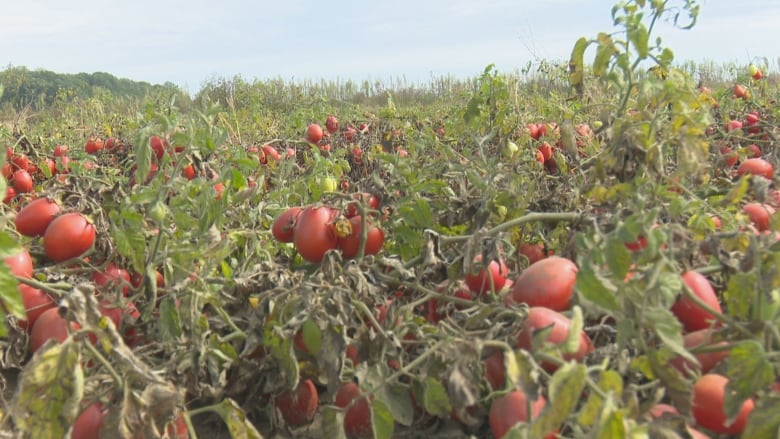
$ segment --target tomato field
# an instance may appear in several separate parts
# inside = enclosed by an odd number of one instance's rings
[[[573,41],[571,58],[560,65],[542,62],[536,75],[526,80],[486,67],[481,75],[444,94],[428,90],[427,99],[400,99],[403,90],[383,90],[379,100],[359,99],[357,91],[339,93],[240,81],[215,84],[196,99],[165,93],[125,101],[107,96],[59,101],[32,114],[26,109],[1,120],[3,219],[0,235],[0,268],[2,392],[0,437],[145,438],[414,438],[776,438],[780,433],[780,229],[780,190],[773,172],[780,162],[780,77],[759,59],[732,70],[730,78],[713,81],[694,68],[679,66],[653,30],[656,20],[674,20],[681,32],[695,24],[700,3],[631,0],[613,9],[614,30]]]

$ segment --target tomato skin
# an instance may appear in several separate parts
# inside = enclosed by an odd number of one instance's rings
[[[56,157],[62,157],[67,155],[68,154],[69,146],[60,144],[54,147],[53,151],[53,155]]]
[[[518,246],[517,251],[517,256],[523,255],[528,259],[529,265],[533,264],[547,257],[548,256],[545,247],[543,243],[523,243]]]
[[[533,343],[533,336],[535,332],[553,325],[547,337],[546,342],[555,345],[563,344],[566,341],[571,323],[570,319],[564,315],[554,310],[543,307],[530,307],[528,311],[528,316],[524,322],[520,331],[517,336],[516,347],[532,352],[534,348]],[[579,347],[577,351],[573,353],[566,353],[561,356],[566,361],[572,360],[580,361],[593,350],[592,342],[585,332],[581,330]],[[541,365],[547,372],[553,372],[558,368],[554,363],[542,362]]]
[[[85,145],[85,151],[89,154],[96,154],[103,149],[103,140],[98,137],[90,137],[87,141]]]
[[[106,289],[113,289],[121,286],[122,295],[127,296],[131,285],[131,277],[128,271],[119,267],[112,263],[108,263],[105,269],[106,270],[93,272],[92,279],[98,287],[106,287]]]
[[[19,155],[15,155],[11,158],[11,162],[15,170],[29,170],[30,164],[29,159],[26,155],[22,154],[17,154]]]
[[[166,150],[169,148],[169,144],[167,140],[159,136],[153,135],[149,141],[150,147],[153,151],[158,161],[162,159],[165,154]]]
[[[374,195],[366,192],[362,193],[357,193],[353,194],[353,198],[359,201],[353,202],[349,202],[347,206],[347,210],[345,214],[346,218],[351,218],[360,214],[359,210],[357,206],[357,202],[362,202],[366,204],[366,208],[375,210],[379,208],[380,203],[380,199]]]
[[[334,405],[343,408],[349,406],[345,414],[344,421],[344,430],[348,438],[352,439],[365,438],[373,438],[373,427],[371,417],[371,409],[367,397],[360,395],[360,390],[357,384],[353,382],[346,382],[341,385],[336,395]],[[353,403],[356,398],[358,400]]]
[[[693,357],[697,358],[699,365],[681,356],[677,356],[670,361],[670,364],[686,376],[690,374],[689,370],[705,374],[711,370],[722,360],[728,357],[731,353],[727,350],[721,351],[693,353]],[[683,338],[683,345],[688,350],[692,350],[705,347],[722,345],[725,346],[728,342],[722,341],[715,344],[711,342],[713,330],[708,328],[686,333]]]
[[[34,271],[32,259],[28,250],[23,248],[20,252],[13,256],[8,257],[3,261],[10,267],[12,274],[26,278],[31,278]]]
[[[474,300],[471,290],[467,287],[463,281],[458,281],[454,289],[447,288],[450,282],[446,280],[437,287],[437,292],[444,293],[451,291],[453,296],[465,300]],[[429,300],[427,303],[427,309],[426,320],[432,323],[436,323],[442,320],[451,314],[451,310],[439,310],[439,300],[434,298]],[[453,309],[462,309],[464,305],[456,304]]]
[[[773,175],[773,167],[771,163],[762,158],[748,158],[741,163],[737,170],[737,174],[741,176],[745,174],[759,175],[771,179]]]
[[[314,144],[318,144],[322,139],[324,134],[322,128],[319,124],[313,123],[308,126],[306,133],[306,137],[309,142]]]
[[[335,134],[338,130],[339,128],[339,124],[338,120],[334,115],[333,117],[332,115],[327,117],[326,122],[326,127],[327,131],[331,134]]]
[[[716,321],[715,317],[707,311],[700,307],[691,299],[684,295],[681,295],[671,308],[672,313],[681,321],[685,330],[690,332],[708,328]],[[720,303],[710,283],[706,277],[695,271],[687,271],[682,276],[683,282],[695,295],[716,312],[722,313]]]
[[[71,439],[100,439],[100,431],[107,411],[104,407],[102,403],[98,401],[88,406],[81,412],[72,425],[71,435]]]
[[[311,423],[314,418],[318,404],[318,393],[314,384],[311,379],[300,380],[295,390],[288,390],[278,395],[274,400],[275,405],[280,411],[286,423],[293,427],[299,427]]]
[[[290,207],[279,215],[273,222],[271,231],[273,236],[277,241],[287,243],[293,242],[295,223],[302,209],[303,208],[295,206],[297,207]]]
[[[742,210],[749,218],[758,231],[765,231],[770,229],[772,218],[775,214],[775,210],[771,205],[762,203],[752,202],[743,206]]]
[[[49,309],[57,307],[55,301],[45,292],[28,285],[20,283],[18,287],[26,313],[26,319],[18,322],[20,327],[24,329],[31,329],[40,316]]]
[[[293,237],[293,243],[303,259],[309,262],[316,263],[321,262],[326,252],[337,247],[338,239],[335,233],[333,224],[337,211],[327,206],[310,206],[303,209],[299,214],[294,228]]]
[[[498,292],[503,288],[506,283],[509,272],[508,268],[502,259],[498,261],[492,260],[486,268],[482,268],[476,273],[469,273],[465,274],[464,279],[470,290],[479,295],[484,295],[490,291]],[[474,259],[474,264],[479,267],[482,261],[482,255],[477,255]]]
[[[32,237],[42,236],[48,226],[61,211],[59,204],[55,201],[46,197],[39,197],[26,204],[17,214],[14,221],[17,231],[25,236]]]
[[[488,382],[493,390],[498,390],[504,388],[506,384],[506,372],[504,360],[504,352],[499,350],[494,352],[489,356],[483,360],[483,362],[485,369],[485,375]]]
[[[545,399],[540,396],[537,400],[530,402],[530,414],[527,409],[527,398],[523,391],[519,390],[514,390],[504,395],[496,398],[492,401],[489,413],[489,422],[491,430],[496,439],[501,439],[516,424],[520,422],[529,422],[537,418],[546,404]],[[555,437],[553,433],[546,436],[551,438]]]
[[[188,180],[193,180],[196,176],[197,174],[193,165],[192,164],[188,164],[188,165],[184,167],[182,171],[182,175]]]
[[[271,145],[265,144],[267,145],[262,146],[262,151],[266,157],[266,161],[269,158],[275,161],[277,161],[281,160],[281,156],[279,152]]]
[[[362,229],[361,224],[362,220],[360,215],[350,218],[351,228],[351,234],[343,238],[338,238],[337,246],[341,251],[344,258],[350,259],[355,257],[359,251]],[[366,255],[370,255],[377,254],[381,249],[384,243],[384,232],[379,228],[366,221],[369,228],[364,253]]]
[[[707,374],[700,377],[693,386],[691,413],[697,424],[707,429],[720,434],[739,435],[745,428],[748,416],[754,407],[754,401],[750,399],[744,401],[737,416],[731,424],[726,424],[727,417],[724,412],[724,406],[726,387],[729,379],[721,375],[715,374]]]
[[[29,345],[31,353],[37,351],[44,343],[50,339],[54,339],[60,342],[64,341],[68,336],[67,321],[59,315],[59,311],[56,307],[47,310],[40,314],[32,327],[30,332]],[[79,329],[79,325],[75,322],[71,322],[71,328],[75,330]]]
[[[13,173],[12,181],[12,185],[14,189],[17,193],[27,193],[33,191],[33,181],[30,175],[27,170],[21,169]]]
[[[512,289],[504,299],[505,304],[515,304],[525,303],[532,307],[546,307],[558,311],[570,309],[578,269],[575,263],[569,259],[557,256],[550,256],[531,265],[520,274],[514,281]]]
[[[86,217],[79,213],[75,212],[61,214],[51,222],[44,233],[44,250],[47,257],[56,262],[61,262],[81,255],[91,248],[95,240],[95,227]]]

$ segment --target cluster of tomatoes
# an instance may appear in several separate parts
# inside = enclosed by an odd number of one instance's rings
[[[379,208],[380,199],[369,193],[355,194],[355,201],[350,201],[344,212],[328,205],[313,205],[302,207],[290,207],[279,215],[272,224],[271,231],[274,238],[280,242],[293,243],[300,256],[306,261],[313,263],[320,263],[328,250],[338,249],[344,258],[354,258],[360,253],[364,222],[367,229],[363,254],[370,255],[378,253],[384,244],[384,231],[373,222],[377,215],[372,214]],[[366,215],[361,215],[361,208]]]

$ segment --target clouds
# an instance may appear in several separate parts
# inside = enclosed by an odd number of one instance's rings
[[[537,58],[566,59],[578,36],[594,37],[598,31],[612,29],[609,13],[614,0],[594,0],[586,3],[573,0],[552,0],[545,2],[525,0],[498,0],[477,2],[472,0],[398,0],[391,2],[366,2],[335,0],[325,3],[300,0],[245,2],[238,0],[193,0],[113,2],[98,0],[30,0],[4,5],[4,25],[0,27],[0,62],[64,72],[106,71],[118,76],[158,83],[168,81],[194,88],[213,76],[256,78],[294,77],[300,79],[338,78],[358,80],[405,76],[413,81],[427,81],[431,75],[473,76],[480,73],[487,64],[495,63],[500,71],[510,71]],[[780,35],[780,4],[773,0],[755,0],[749,7],[737,8],[726,2],[705,2],[698,25],[691,32],[660,27],[665,43],[674,48],[678,59],[745,60],[746,54],[776,57],[775,43]]]

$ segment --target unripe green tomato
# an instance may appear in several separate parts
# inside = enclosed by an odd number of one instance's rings
[[[322,192],[336,192],[338,183],[335,177],[329,175],[321,178],[320,181],[320,188]]]
[[[148,212],[149,217],[156,223],[162,223],[166,218],[169,212],[169,209],[167,205],[161,201],[157,201],[151,207]]]

